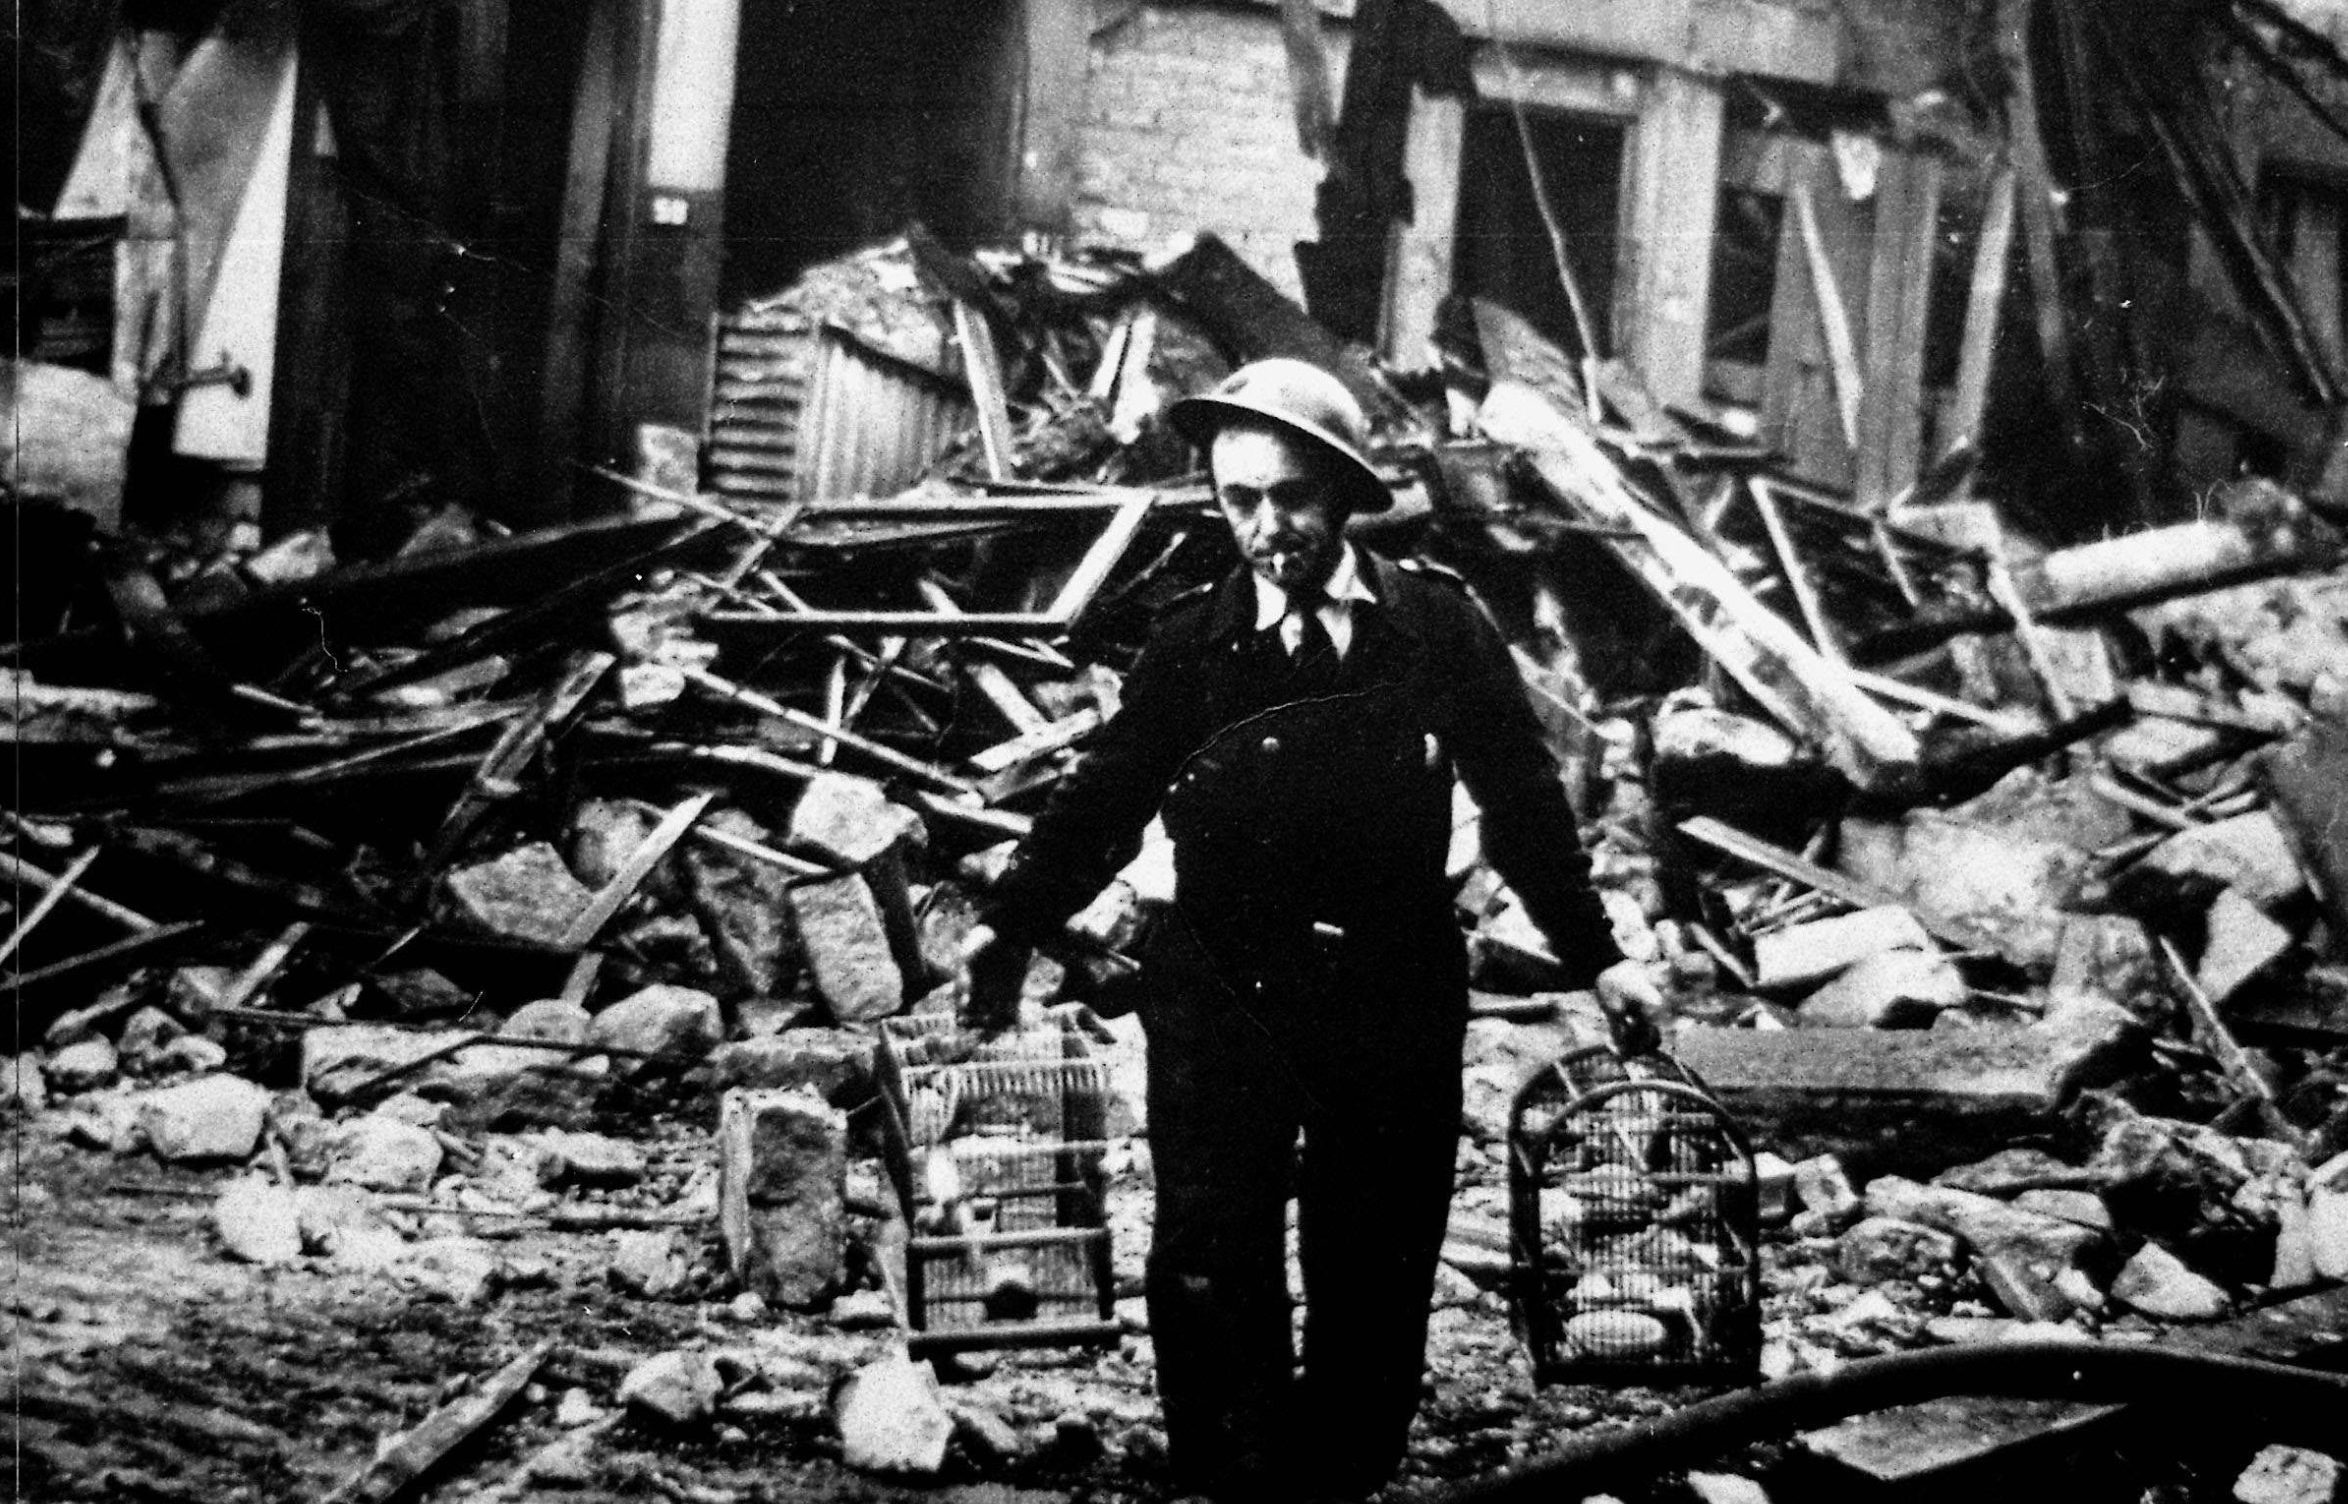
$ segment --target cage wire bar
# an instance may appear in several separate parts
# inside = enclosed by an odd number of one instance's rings
[[[1512,1317],[1532,1360],[1536,1383],[1747,1383],[1758,1378],[1760,1346],[1758,1181],[1747,1138],[1694,1073],[1664,1055],[1622,1057],[1600,1045],[1571,1053],[1531,1075],[1513,1101],[1509,1132]]]
[[[885,1019],[878,1054],[886,1159],[908,1230],[904,1295],[909,1348],[915,1356],[988,1347],[1111,1345],[1118,1341],[1106,1192],[1108,1067],[1094,1058],[1070,1011],[1057,1010],[1039,1025],[980,1040],[948,1014]]]

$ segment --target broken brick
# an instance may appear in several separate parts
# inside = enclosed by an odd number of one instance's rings
[[[842,1023],[868,1022],[897,1013],[905,1006],[904,981],[877,902],[862,877],[850,876],[802,884],[790,890],[790,907],[815,984],[836,1020]]]

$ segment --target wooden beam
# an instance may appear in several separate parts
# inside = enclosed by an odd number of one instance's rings
[[[1701,403],[1726,91],[1722,81],[1666,66],[1655,71],[1629,142],[1622,187],[1621,269],[1613,318],[1622,354],[1658,402],[1686,405]]]
[[[1089,83],[1091,10],[1088,0],[1020,0],[1019,15],[1023,55],[1013,159],[1013,213],[1020,227],[1058,234],[1069,229],[1077,190],[1078,165]]]
[[[1790,196],[1811,285],[1843,438],[1855,453],[1859,443],[1859,413],[1866,381],[1858,357],[1857,336],[1849,300],[1845,297],[1821,220],[1818,185],[1832,182],[1829,173],[1814,173],[1809,182],[1795,184]]]
[[[595,294],[601,260],[602,226],[613,168],[611,159],[620,71],[618,0],[586,0],[588,10],[572,113],[567,162],[555,248],[555,267],[547,304],[545,347],[539,394],[539,456],[533,502],[542,519],[568,517],[593,379],[590,355],[601,305]]]
[[[1949,446],[1978,439],[1983,419],[2010,268],[2016,204],[2016,174],[2011,164],[2000,167],[1991,179],[1984,202],[1971,275],[1957,377],[1949,411]]]
[[[1924,348],[1944,174],[1938,157],[1891,147],[1885,151],[1877,202],[1867,309],[1867,383],[1862,395],[1855,493],[1861,506],[1875,509],[1911,485],[1919,475],[1923,408]]]

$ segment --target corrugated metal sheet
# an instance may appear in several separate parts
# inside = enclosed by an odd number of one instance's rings
[[[868,351],[850,337],[785,310],[731,315],[720,323],[711,405],[710,463],[714,488],[721,494],[765,502],[892,493],[914,482],[971,422],[974,410],[966,395],[919,371]]]

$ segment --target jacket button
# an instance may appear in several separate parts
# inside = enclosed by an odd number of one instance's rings
[[[1259,746],[1259,751],[1266,756],[1276,755],[1281,749],[1280,740],[1276,737],[1264,737]]]

